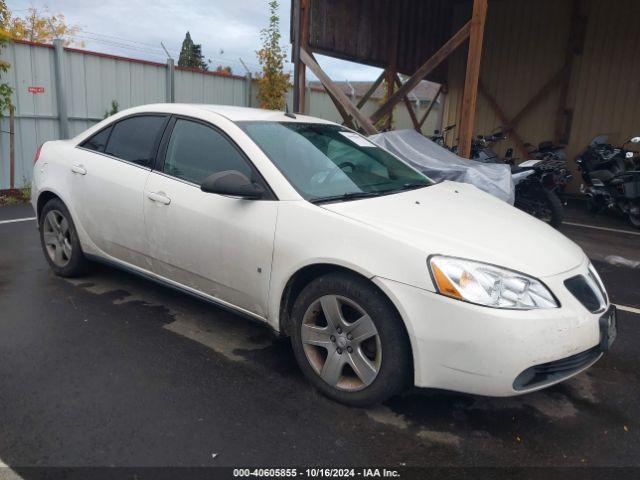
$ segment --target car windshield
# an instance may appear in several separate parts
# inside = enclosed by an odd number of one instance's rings
[[[389,194],[411,189],[424,187],[434,184],[431,180],[402,161],[358,134],[337,125],[310,123],[284,122],[238,122],[241,127],[271,160],[300,194],[307,200],[318,203],[326,201],[337,201]]]

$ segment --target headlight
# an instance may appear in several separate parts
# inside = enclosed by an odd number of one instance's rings
[[[482,305],[497,308],[526,310],[535,309],[556,308],[560,306],[552,294],[539,280],[511,270],[483,263],[451,257],[439,256],[432,256],[429,260],[429,265],[435,285],[439,293],[454,298]]]

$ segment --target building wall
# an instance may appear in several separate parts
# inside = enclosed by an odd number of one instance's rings
[[[614,142],[622,143],[631,136],[640,134],[640,31],[638,20],[640,16],[640,3],[635,0],[618,0],[611,2],[584,0],[581,14],[586,15],[586,28],[583,53],[574,57],[567,105],[573,112],[567,152],[575,170],[573,160],[595,135],[609,132]],[[565,62],[572,16],[572,2],[568,0],[511,0],[507,1],[490,1],[483,48],[480,79],[510,119],[515,116],[531,97],[561,69]],[[524,141],[535,144],[553,137],[561,88],[557,87],[524,118],[516,129]],[[461,47],[453,56],[449,69],[448,93],[444,113],[444,125],[458,123],[465,71],[466,49]],[[479,95],[475,134],[489,133],[501,123],[482,95]],[[455,23],[459,26],[471,13],[463,6],[458,8]],[[502,152],[511,146],[515,147],[512,142],[502,142],[498,149]],[[457,143],[457,131],[449,137],[450,143]],[[575,175],[573,187],[579,185],[578,175]]]

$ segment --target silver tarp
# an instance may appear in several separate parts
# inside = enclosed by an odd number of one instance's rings
[[[425,137],[414,130],[398,130],[373,135],[368,137],[374,142],[407,162],[424,173],[436,182],[447,180],[471,184],[511,204],[514,204],[514,186],[509,165],[503,164],[488,164],[462,158]]]

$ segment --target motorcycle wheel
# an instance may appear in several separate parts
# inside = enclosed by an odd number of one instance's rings
[[[629,213],[628,215],[630,221],[633,226],[640,229],[640,214]]]
[[[548,213],[546,218],[540,218],[544,221],[552,226],[557,229],[561,226],[563,219],[563,205],[561,201],[557,195],[552,191],[545,191],[546,203],[546,209],[548,209]]]
[[[588,198],[587,203],[587,211],[590,213],[594,215],[600,212],[601,210],[601,206],[595,202],[592,198]]]
[[[563,217],[563,207],[562,203],[558,197],[554,192],[543,189],[536,189],[535,192],[527,192],[528,194],[519,196],[517,191],[516,196],[515,206],[520,209],[555,228],[559,228],[562,223]]]

